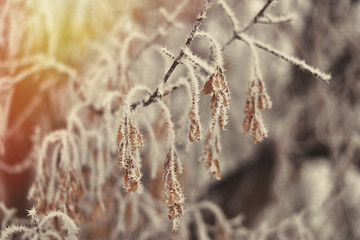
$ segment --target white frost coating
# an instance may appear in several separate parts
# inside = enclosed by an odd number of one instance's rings
[[[80,164],[85,164],[87,161],[87,145],[88,141],[85,127],[83,123],[78,115],[78,111],[83,108],[84,104],[80,104],[76,107],[74,107],[74,110],[70,113],[68,118],[67,123],[68,124],[67,129],[70,133],[76,129],[78,130],[79,134],[79,141],[80,139],[79,148],[80,154],[79,158]]]
[[[76,142],[73,134],[69,133],[68,136],[69,152],[71,157],[70,160],[70,167],[73,169],[81,169],[80,156],[79,150],[80,151],[78,144]]]
[[[151,164],[150,174],[152,180],[153,179],[155,178],[160,165],[160,159],[159,155],[160,155],[159,149],[159,145],[156,139],[155,133],[153,128],[145,117],[141,117],[141,119],[148,132],[150,140],[148,141],[150,145],[149,150],[150,148]]]
[[[198,113],[199,109],[198,104],[200,97],[200,95],[199,86],[196,74],[194,69],[190,64],[189,62],[185,62],[185,65],[188,71],[189,77],[191,84],[192,94],[194,99],[196,112]],[[190,102],[191,102],[191,97],[190,100],[189,98]]]
[[[128,35],[123,42],[120,54],[120,59],[118,60],[118,64],[122,66],[122,68],[120,78],[120,82],[126,86],[127,86],[127,82],[129,82],[130,81],[126,79],[126,72],[128,68],[129,63],[128,62],[129,58],[128,53],[129,55],[130,46],[131,42],[136,39],[140,39],[146,42],[149,41],[149,38],[145,35],[135,31]]]
[[[32,166],[34,162],[33,161],[31,157],[25,157],[27,158],[20,163],[12,165],[7,164],[7,163],[0,159],[0,169],[5,172],[12,174],[17,174],[22,172]],[[0,141],[0,148],[2,147]]]
[[[182,23],[175,21],[178,14],[174,11],[173,13],[169,13],[165,8],[161,7],[159,10],[159,12],[163,15],[167,22],[171,24],[173,26],[179,29],[181,29],[185,26]],[[168,33],[167,32],[165,28],[159,28],[159,33],[164,36]],[[182,2],[187,2],[188,0],[184,1]]]
[[[195,210],[194,212],[193,210],[193,215],[195,220],[197,232],[197,239],[202,240],[210,240],[210,238],[207,232],[207,228],[200,211],[199,210]]]
[[[116,149],[117,145],[115,141],[116,137],[117,132],[113,130],[117,127],[115,124],[116,120],[115,122],[116,117],[119,113],[119,111],[118,111],[120,108],[114,112],[112,108],[114,100],[118,100],[121,99],[121,102],[124,97],[124,95],[119,91],[110,91],[104,98],[102,106],[103,106],[104,112],[104,120],[105,124],[104,128],[105,128],[107,138],[111,141],[107,141],[107,146],[108,150],[115,149]]]
[[[101,208],[104,213],[105,211],[105,206],[103,200],[102,190],[103,184],[104,184],[106,179],[105,172],[105,160],[103,156],[104,141],[105,141],[103,137],[98,132],[94,131],[92,135],[89,134],[89,137],[92,137],[96,142],[97,153],[96,170],[96,192],[97,198],[96,198],[99,202]]]
[[[175,58],[176,58],[174,53],[169,50],[166,46],[162,46],[164,47],[161,47],[161,52],[162,52],[166,55],[170,57],[171,59],[175,60]]]
[[[214,55],[216,66],[223,67],[224,63],[221,47],[219,42],[208,32],[202,31],[203,30],[199,31],[195,34],[195,37],[202,37],[208,39],[214,52]]]
[[[149,88],[144,85],[140,84],[136,85],[134,87],[129,90],[124,100],[124,104],[126,109],[124,109],[124,112],[125,116],[130,115],[131,113],[132,98],[138,93],[136,92],[144,92],[148,95],[151,95],[151,92]]]
[[[47,236],[51,237],[50,238],[50,239],[54,239],[54,238],[58,240],[62,240],[63,239],[61,235],[57,232],[53,230],[48,229],[44,235]]]
[[[211,73],[213,72],[214,68],[214,66],[209,65],[206,61],[202,59],[198,56],[193,53],[188,47],[184,46],[183,49],[183,51],[186,57],[195,65],[200,67],[204,69],[206,72]]]
[[[50,176],[47,186],[46,199],[50,202],[52,201],[55,195],[55,186],[56,180],[55,182],[56,171],[56,167],[57,161],[60,151],[61,144],[57,144],[54,148],[52,154],[52,156],[48,158],[50,161],[49,166],[50,164],[50,172],[49,176]]]
[[[175,143],[176,139],[174,128],[174,124],[171,118],[171,113],[169,109],[166,105],[162,100],[157,101],[163,111],[163,114],[166,120],[167,124],[167,147],[170,149],[169,152],[171,156],[170,160],[171,159],[174,159],[176,154],[177,154],[176,151]],[[177,156],[176,159],[178,167],[178,173],[181,174],[183,169],[182,164],[179,158]]]
[[[190,0],[184,0],[178,4],[177,5],[176,9],[171,13],[168,12],[165,8],[161,7],[159,10],[160,12],[165,18],[169,23],[173,23],[180,13],[182,12],[189,1]]]
[[[71,79],[75,79],[77,75],[76,70],[52,58],[48,57],[38,57],[41,61],[35,65],[29,68],[24,70],[13,78],[10,81],[11,84],[15,84],[23,80],[29,76],[48,69],[54,69],[62,73],[67,74],[70,78]]]
[[[218,3],[221,8],[225,11],[226,15],[230,18],[234,31],[237,32],[240,30],[240,24],[238,20],[235,15],[235,14],[231,8],[227,3],[226,0],[218,0]]]
[[[188,61],[185,61],[184,63],[188,71],[189,76],[191,84],[192,96],[189,95],[189,101],[193,103],[192,104],[194,114],[194,118],[195,122],[200,123],[201,123],[199,111],[199,106],[200,94],[198,81],[198,77],[197,77],[194,69]],[[199,123],[200,139],[203,137],[201,135],[202,131],[202,127]]]
[[[20,233],[32,232],[32,230],[27,227],[23,226],[11,225],[1,232],[1,235],[0,240],[8,240],[12,239],[11,236],[15,234]]]
[[[251,68],[250,70],[251,74],[251,78],[250,80],[258,79],[262,79],[262,75],[260,70],[260,66],[259,59],[257,51],[255,47],[252,39],[246,35],[245,34],[243,38],[246,44],[248,44],[251,54]]]
[[[114,60],[114,58],[111,53],[109,48],[104,46],[104,45],[97,43],[93,43],[90,45],[94,48],[93,49],[97,51],[100,57],[99,56],[99,61],[103,59],[103,61],[104,59],[109,66],[108,68],[107,66],[107,74],[110,80],[111,79],[117,79],[117,68],[116,63]],[[102,77],[105,79],[106,79],[104,76]]]
[[[165,118],[168,125],[167,128],[167,147],[171,149],[175,149],[175,135],[174,126],[173,122],[171,118],[171,114],[169,109],[162,100],[157,101],[157,102],[163,111],[163,115]]]
[[[0,209],[2,213],[2,216],[1,227],[0,229],[4,229],[13,218],[16,212],[16,209],[11,208],[7,208],[7,206],[3,203],[5,202],[0,201]]]
[[[301,69],[307,70],[309,72],[315,76],[321,79],[327,83],[329,83],[330,78],[331,80],[331,75],[321,71],[318,69],[309,65],[303,60],[297,58],[280,51],[272,47],[268,44],[260,41],[258,40],[252,39],[253,44],[257,47],[274,55],[290,63],[295,65]],[[242,40],[246,39],[248,37],[244,34],[238,35],[238,37]]]
[[[16,133],[21,127],[24,122],[28,119],[31,114],[33,114],[34,110],[41,104],[43,99],[41,95],[37,95],[37,96],[33,98],[33,99],[27,106],[22,113],[16,120],[12,122],[11,127],[12,128],[9,127],[7,131],[7,135],[10,136]]]
[[[42,167],[44,159],[46,159],[47,153],[48,148],[50,144],[63,139],[66,137],[67,131],[65,130],[57,130],[59,131],[54,131],[45,136],[42,142],[41,147],[39,153],[37,169],[37,174],[43,176],[43,172]]]
[[[63,224],[63,228],[67,230],[68,234],[67,239],[71,240],[75,240],[78,239],[77,236],[78,232],[78,228],[75,223],[69,216],[64,213],[60,211],[51,211],[49,214],[42,218],[38,226],[41,229],[45,229],[46,224],[50,223],[51,220],[55,218],[62,220]]]
[[[296,18],[296,14],[292,13],[286,15],[280,16],[274,16],[268,13],[266,13],[262,18],[261,16],[258,20],[258,23],[269,24],[274,24],[288,22],[292,21]]]
[[[60,168],[65,169],[70,169],[71,164],[70,166],[72,160],[71,159],[71,155],[69,145],[69,139],[68,141],[69,135],[67,131],[62,135],[61,139],[62,147],[61,152],[61,156],[60,158],[61,160],[59,164]]]
[[[202,201],[188,208],[188,210],[189,212],[201,210],[201,209],[208,210],[214,215],[218,223],[221,223],[224,228],[225,232],[230,233],[232,230],[230,225],[226,217],[219,206],[218,207],[215,203],[208,201]]]

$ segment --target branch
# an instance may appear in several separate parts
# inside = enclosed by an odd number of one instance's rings
[[[158,28],[157,32],[151,37],[150,36],[150,40],[145,43],[145,44],[137,53],[133,58],[131,62],[126,66],[125,71],[125,72],[129,70],[145,51],[147,49],[158,40],[159,40],[162,35],[162,33],[167,31],[170,27],[175,26],[176,26],[176,22],[175,21],[176,19],[182,12],[185,6],[188,2],[190,0],[183,0],[177,7],[173,13],[169,14],[168,13],[164,14],[164,10],[160,9],[160,12],[165,16],[166,20],[165,26]]]
[[[264,16],[266,11],[271,5],[274,1],[275,0],[268,0],[268,1],[263,7],[253,18],[253,19],[244,26],[239,30],[238,27],[239,22],[234,13],[228,5],[224,0],[219,0],[219,4],[231,21],[233,28],[233,34],[232,38],[227,41],[224,45],[222,49],[223,50],[228,46],[236,39],[236,35],[242,33],[246,31],[261,20],[262,20]]]
[[[187,47],[190,45],[194,38],[196,33],[198,30],[202,22],[206,16],[206,13],[211,6],[210,4],[211,0],[207,0],[204,5],[201,11],[198,16],[190,34],[186,40],[184,46]],[[167,72],[164,77],[164,83],[166,83],[174,70],[179,63],[179,60],[184,56],[184,52],[183,48],[182,48],[177,58],[176,58],[171,66]]]
[[[206,14],[208,10],[211,6],[211,0],[206,0],[206,1],[201,11],[198,15],[195,23],[190,34],[186,40],[184,46],[184,47],[188,47],[194,39],[195,35],[206,16]],[[159,93],[159,88],[157,88],[150,96],[147,100],[143,100],[139,102],[135,103],[131,105],[131,109],[134,110],[141,105],[143,106],[147,106],[159,98],[162,97]],[[163,79],[164,84],[166,83],[184,55],[184,48],[182,48],[179,54],[173,62],[172,64],[166,73]]]
[[[267,2],[260,11],[256,14],[254,18],[244,26],[241,30],[237,31],[237,33],[242,33],[246,31],[259,21],[259,19],[263,17],[265,12],[271,5],[274,1],[275,0],[268,0]]]
[[[303,60],[299,59],[295,57],[282,52],[272,47],[268,44],[265,43],[258,40],[252,39],[253,44],[258,48],[268,52],[292,64],[296,66],[301,69],[305,70],[309,72],[313,75],[328,83],[331,77],[331,75],[323,72],[316,68],[309,65]],[[248,38],[246,35],[242,34],[236,34],[236,39],[246,42],[247,42],[246,38]]]
[[[258,19],[258,23],[265,24],[273,24],[284,23],[292,21],[295,17],[295,14],[291,13],[290,14],[283,16],[274,16],[270,14],[267,14],[262,17]]]

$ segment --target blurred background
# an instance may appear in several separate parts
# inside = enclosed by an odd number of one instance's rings
[[[275,16],[294,14],[294,20],[278,24],[255,24],[246,33],[282,51],[295,56],[332,75],[329,84],[262,50],[258,50],[263,78],[273,103],[272,109],[262,112],[269,136],[262,142],[254,144],[251,136],[242,132],[242,124],[250,76],[250,53],[246,43],[235,41],[224,50],[224,67],[231,94],[229,126],[221,134],[222,151],[220,156],[223,178],[219,181],[209,178],[207,171],[198,161],[203,143],[193,144],[188,142],[188,104],[185,90],[180,88],[165,99],[173,115],[177,137],[177,148],[185,169],[181,181],[186,197],[186,209],[204,201],[215,203],[222,211],[232,229],[229,239],[236,239],[263,236],[267,239],[360,239],[360,174],[360,1],[355,0],[279,1],[268,11]],[[79,113],[86,128],[102,129],[102,117],[97,115],[110,93],[116,91],[125,94],[131,86],[141,83],[154,90],[172,61],[158,50],[164,46],[177,55],[192,27],[203,4],[201,0],[191,1],[180,8],[179,1],[154,0],[150,1],[111,0],[95,1],[4,0],[0,2],[0,199],[7,207],[16,209],[16,218],[24,218],[33,204],[27,197],[29,189],[36,179],[36,171],[41,143],[47,134],[68,127],[70,113],[81,104],[89,104],[91,109]],[[142,108],[138,116],[140,128],[145,138],[145,146],[141,153],[144,191],[157,200],[162,199],[161,174],[153,165],[161,166],[166,154],[164,128],[155,107]],[[215,0],[201,28],[207,31],[223,45],[232,37],[233,32],[231,23]],[[250,21],[267,1],[229,0],[228,3],[242,25]],[[188,239],[201,239],[197,217],[184,217],[184,224],[189,230]],[[209,58],[209,43],[203,39],[197,39],[190,45],[194,52],[205,59]],[[209,119],[209,97],[201,95],[200,111],[203,128],[207,126]],[[158,228],[152,236],[156,239],[183,238],[167,229]],[[186,69],[179,65],[167,84],[175,84],[177,80],[186,76]],[[136,239],[135,230],[140,228],[133,227],[111,236]],[[202,210],[204,226],[212,226],[214,219],[208,211]],[[80,224],[81,237],[91,240],[86,222]],[[217,232],[209,228],[209,239],[220,239]],[[118,124],[116,112],[111,126]],[[116,126],[113,139],[109,138],[103,141],[115,142]],[[154,134],[148,130],[148,124],[154,128]],[[112,232],[112,225],[102,231]],[[199,79],[200,89],[204,81]]]

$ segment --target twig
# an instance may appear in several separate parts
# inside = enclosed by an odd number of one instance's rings
[[[289,55],[278,50],[265,43],[258,40],[252,39],[253,44],[258,48],[268,52],[302,69],[306,70],[315,76],[328,83],[331,77],[331,75],[320,71],[320,70],[307,64],[305,61]],[[246,42],[245,38],[247,38],[246,35],[242,34],[236,34],[236,39]]]
[[[206,13],[211,6],[211,0],[206,0],[205,4],[204,4],[202,9],[198,16],[190,34],[186,40],[184,46],[187,47],[190,45],[193,40],[195,35],[204,19],[206,15]],[[143,106],[147,106],[162,96],[159,93],[159,89],[157,88],[150,96],[147,100],[143,100],[139,102],[137,102],[131,105],[131,109],[134,110],[141,105]],[[184,51],[182,47],[179,54],[173,62],[172,64],[166,73],[163,79],[164,84],[166,83],[177,66],[180,62],[181,59],[184,55]]]
[[[199,28],[206,15],[207,10],[212,6],[210,4],[211,0],[207,0],[198,16],[196,21],[194,25],[190,34],[186,40],[184,46],[187,47],[190,45],[193,40],[195,35]],[[166,83],[174,70],[179,63],[179,60],[184,56],[184,52],[183,48],[182,48],[177,58],[176,58],[171,66],[167,72],[164,77],[164,83]]]
[[[292,13],[284,16],[274,16],[270,14],[267,14],[262,17],[258,19],[258,23],[265,24],[273,24],[286,23],[291,21],[295,18],[295,14]]]
[[[224,0],[220,0],[219,2],[220,6],[224,11],[231,21],[233,28],[233,34],[232,38],[227,41],[224,45],[221,50],[223,50],[228,46],[235,40],[236,40],[236,35],[245,32],[255,24],[259,22],[264,16],[265,12],[270,6],[274,0],[268,0],[268,1],[258,13],[254,16],[250,22],[249,22],[239,30],[238,29],[238,20],[231,9]]]
[[[167,17],[166,19],[166,23],[164,27],[158,29],[156,33],[146,42],[133,58],[131,62],[126,66],[125,71],[128,71],[141,56],[145,51],[147,49],[153,44],[161,38],[162,34],[162,32],[166,32],[169,28],[176,25],[175,20],[180,14],[182,11],[184,7],[188,2],[188,0],[184,0],[176,9],[172,14],[172,15]]]
[[[246,31],[259,21],[260,18],[263,17],[265,12],[270,6],[274,1],[275,0],[268,0],[267,2],[260,11],[256,14],[254,18],[244,26],[241,30],[237,31],[238,34]]]
[[[245,41],[249,37],[243,33],[257,23],[261,23],[264,19],[266,10],[270,7],[274,0],[268,0],[261,10],[254,16],[252,20],[248,23],[240,30],[236,31],[238,23],[237,19],[231,11],[229,6],[227,5],[225,1],[220,1],[220,6],[225,12],[230,19],[234,28],[232,38],[227,41],[221,48],[221,52],[230,45],[233,41],[238,40]],[[297,58],[284,53],[272,47],[267,44],[255,39],[251,39],[255,47],[259,48],[272,54],[290,63],[295,65],[300,68],[308,71],[315,76],[323,80],[328,83],[331,77],[330,75],[319,70],[309,65],[303,60]],[[185,54],[184,49],[190,45],[194,38],[202,22],[205,17],[207,11],[210,7],[211,0],[207,0],[198,16],[196,21],[189,36],[186,40],[184,46],[177,57],[171,56],[174,60],[171,66],[164,76],[163,83],[165,84],[179,63],[182,63],[181,59]],[[158,99],[165,95],[168,95],[179,87],[174,87],[162,95],[159,94],[159,90],[158,88],[150,95],[148,99],[144,99],[140,101],[136,102],[131,105],[131,109],[134,110],[141,106],[145,107],[156,101]]]

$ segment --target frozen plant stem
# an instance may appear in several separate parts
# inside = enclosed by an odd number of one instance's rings
[[[206,16],[207,11],[208,11],[211,6],[211,0],[206,0],[206,1],[201,11],[198,15],[195,23],[190,34],[186,40],[184,46],[184,47],[188,47],[194,39],[196,34],[199,29],[199,28]],[[181,59],[184,55],[184,51],[182,47],[179,54],[175,59],[170,67],[166,73],[163,80],[164,84],[166,84],[166,83],[177,66],[180,62]],[[158,98],[160,97],[159,93],[159,89],[157,88],[151,95],[147,100],[144,100],[140,102],[135,103],[131,105],[131,109],[134,110],[140,105],[145,106],[147,106],[153,102]]]
[[[239,22],[234,13],[225,1],[226,0],[219,0],[220,7],[222,8],[231,21],[233,28],[233,34],[232,38],[227,41],[222,48],[222,51],[236,39],[236,35],[245,32],[249,29],[255,24],[259,22],[263,17],[266,11],[274,1],[275,0],[268,0],[267,2],[259,12],[254,16],[250,22],[249,22],[239,30]]]
[[[309,71],[310,73],[328,83],[331,78],[331,75],[323,72],[318,69],[307,64],[305,61],[289,55],[280,51],[261,41],[249,38],[244,32],[245,32],[255,24],[258,23],[264,23],[264,18],[267,19],[265,15],[266,11],[271,5],[275,0],[268,0],[261,10],[255,15],[253,19],[240,30],[238,30],[238,21],[234,13],[224,0],[219,0],[220,6],[231,21],[233,28],[233,34],[232,38],[227,41],[223,46],[221,50],[223,50],[231,44],[234,40],[240,40],[248,44],[249,39],[254,46],[270,53],[298,67],[305,70]],[[292,15],[290,15],[282,19],[278,20],[279,22],[286,21],[290,20]],[[275,19],[273,22],[269,19],[269,23],[275,23],[276,23]]]
[[[230,45],[233,41],[238,40],[244,41],[244,36],[243,32],[247,31],[250,28],[256,23],[260,23],[265,14],[266,10],[270,7],[274,0],[268,0],[267,2],[259,12],[255,15],[253,19],[242,28],[238,31],[238,21],[231,9],[224,0],[219,1],[220,6],[225,12],[231,20],[233,28],[233,37],[226,42],[221,48],[221,52]],[[257,40],[252,39],[254,46],[270,53],[302,69],[309,71],[310,73],[328,83],[331,77],[331,75],[323,72],[307,64],[305,61],[281,52],[267,44]],[[207,11],[211,6],[210,4],[211,0],[207,0],[198,16],[196,21],[189,36],[186,40],[184,46],[180,51],[179,55],[176,57],[168,71],[166,73],[163,80],[165,84],[166,83],[177,66],[180,62],[181,58],[185,55],[184,49],[190,45],[199,29],[200,26],[205,17]],[[161,97],[159,93],[159,89],[156,89],[150,96],[148,99],[133,103],[131,106],[131,110],[135,110],[138,106],[147,106],[154,102],[157,99]],[[171,90],[175,90],[178,88],[174,88]],[[169,93],[173,91],[167,92]]]
[[[246,31],[259,21],[260,18],[264,16],[265,11],[269,8],[274,1],[275,0],[268,0],[266,4],[263,7],[250,22],[243,27],[238,33],[242,33]]]
[[[309,65],[303,60],[297,58],[282,52],[272,47],[268,44],[265,43],[258,40],[252,39],[253,44],[258,48],[268,52],[302,69],[306,70],[315,76],[328,83],[331,78],[331,75],[323,72],[316,68]],[[237,34],[235,35],[236,39],[246,42],[245,38],[249,38],[245,36],[247,35],[241,34]]]

